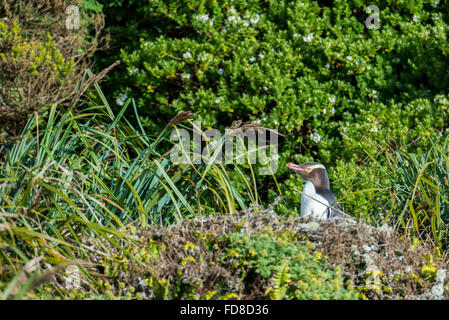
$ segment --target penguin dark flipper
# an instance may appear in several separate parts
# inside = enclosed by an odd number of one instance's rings
[[[343,211],[341,207],[338,203],[334,203],[336,204],[333,204],[331,210],[330,208],[330,215],[328,210],[328,219],[337,219],[344,218],[344,214],[342,213]],[[333,210],[332,208],[336,209],[337,210]]]

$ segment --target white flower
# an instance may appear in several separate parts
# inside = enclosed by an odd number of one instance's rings
[[[234,16],[229,16],[228,19],[229,22],[236,22],[237,20],[238,19]]]
[[[188,51],[189,52],[185,52],[183,55],[183,58],[186,59],[191,59],[192,58],[192,54]]]
[[[233,7],[232,6],[229,10],[230,13],[232,14],[236,14],[236,9]]]
[[[324,66],[328,69],[330,69],[330,67],[329,63]]]
[[[182,75],[182,79],[185,79],[186,80],[191,78],[191,74],[185,73],[183,74]]]
[[[215,100],[215,104],[216,102],[217,104],[221,102],[221,97],[219,97]]]
[[[339,53],[337,53],[337,57],[340,58],[341,54]]]
[[[375,125],[374,127],[370,129],[370,132],[377,133],[379,130],[377,126]]]
[[[134,75],[138,73],[139,69],[140,68],[134,67],[132,67],[129,69],[128,70],[129,75]]]
[[[413,17],[413,21],[415,22],[419,22],[419,18],[415,15]]]
[[[147,41],[146,40],[143,44],[143,47],[146,49],[153,45],[153,42]]]
[[[250,58],[249,59],[250,62],[255,62],[257,60],[256,57],[252,57]]]
[[[326,114],[327,112],[326,108],[323,108],[323,114]]]
[[[321,137],[319,133],[311,133],[310,136],[310,138],[313,142],[318,143],[321,141]]]
[[[331,104],[334,104],[336,100],[336,98],[332,96],[333,97],[329,96],[328,99]]]
[[[250,21],[252,25],[256,25],[259,21],[260,19],[260,17],[257,13],[256,16],[252,17],[250,20]]]
[[[335,114],[335,109],[336,108],[332,107],[331,112],[333,114]]]
[[[300,35],[298,33],[294,33],[293,36],[295,38],[296,38]]]
[[[129,96],[125,93],[120,93],[118,99],[117,97],[116,102],[119,106],[123,106],[125,102],[128,97]]]
[[[243,24],[244,27],[249,27],[250,23],[249,25],[249,22],[245,21]]]
[[[432,4],[431,2],[432,7],[435,8],[439,5],[440,1],[441,0],[434,0]]]
[[[202,14],[204,15],[200,15],[196,16],[196,20],[203,22],[207,22],[209,20],[209,16],[206,14]]]
[[[221,75],[224,73],[224,69],[220,68],[219,68],[217,72],[220,76]]]
[[[347,60],[352,61],[353,57],[352,59],[352,56],[348,55],[346,58]]]
[[[312,33],[308,34],[310,35],[304,36],[303,37],[303,41],[306,42],[311,42],[314,37],[314,34]]]
[[[200,61],[206,61],[209,59],[210,55],[207,53],[199,53],[197,56],[197,60]]]
[[[278,125],[278,121],[276,120],[273,121],[274,125]]]
[[[261,53],[260,52],[259,57],[261,60],[264,59],[264,55]]]

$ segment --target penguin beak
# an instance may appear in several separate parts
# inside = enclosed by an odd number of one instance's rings
[[[288,168],[294,171],[300,173],[298,172],[303,172],[304,170],[305,169],[296,164],[290,163],[289,163],[285,166]]]

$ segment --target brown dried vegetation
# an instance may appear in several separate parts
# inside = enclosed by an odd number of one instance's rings
[[[114,295],[121,295],[118,283],[123,283],[136,289],[141,298],[155,298],[155,287],[156,282],[166,284],[166,292],[179,292],[179,285],[192,288],[189,294],[177,298],[197,298],[205,296],[216,289],[219,297],[235,294],[239,299],[265,299],[266,280],[250,270],[244,275],[241,269],[234,269],[231,263],[220,261],[226,249],[220,241],[220,237],[227,234],[238,232],[249,235],[261,232],[271,234],[275,237],[284,231],[293,232],[298,246],[312,246],[326,257],[330,268],[341,267],[348,286],[357,291],[360,298],[369,299],[446,299],[448,295],[445,279],[439,284],[441,276],[436,276],[447,269],[447,264],[441,259],[435,257],[430,246],[420,243],[413,244],[409,239],[402,239],[392,229],[385,226],[378,228],[361,223],[351,219],[327,221],[320,221],[297,218],[284,218],[268,211],[260,213],[250,212],[224,216],[197,218],[190,220],[184,220],[180,224],[165,228],[155,227],[137,231],[139,242],[135,247],[126,247],[125,251],[131,254],[129,260],[123,256],[123,251],[114,248],[116,256],[123,260],[120,265],[105,261],[100,257],[94,258],[94,262],[107,265],[105,274],[110,278]],[[136,263],[133,252],[147,251],[151,247],[157,247],[158,254],[144,263]],[[98,243],[88,240],[88,245],[96,247]],[[438,295],[437,285],[444,289],[442,294]],[[151,279],[151,285],[144,279]],[[168,294],[164,298],[174,298]]]
[[[100,33],[104,25],[103,18],[99,15],[91,17],[91,21],[87,21],[87,17],[81,17],[79,30],[71,30],[66,28],[66,22],[67,16],[66,9],[70,4],[80,5],[80,1],[63,1],[13,0],[15,1],[0,0],[0,22],[4,24],[9,32],[8,36],[0,37],[0,125],[1,131],[14,135],[18,133],[31,113],[54,103],[67,106],[73,96],[82,77],[84,70],[92,65],[91,57],[98,49],[101,42]],[[92,29],[95,36],[89,38]],[[43,55],[39,56],[44,51]]]

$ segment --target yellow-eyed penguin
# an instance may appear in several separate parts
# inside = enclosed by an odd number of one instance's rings
[[[299,165],[291,163],[287,163],[287,167],[297,173],[306,181],[301,198],[301,217],[310,216],[320,219],[324,219],[339,218],[343,217],[342,210],[340,206],[336,202],[336,198],[330,190],[330,185],[329,180],[325,166],[316,162],[306,162]]]

